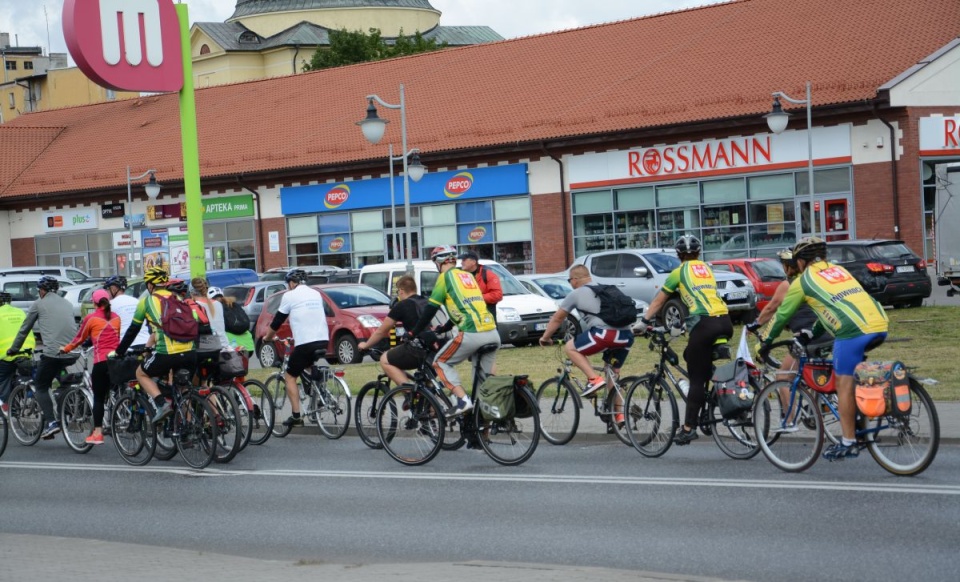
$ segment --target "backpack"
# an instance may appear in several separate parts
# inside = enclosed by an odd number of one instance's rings
[[[741,357],[734,361],[716,368],[712,380],[716,396],[717,404],[724,419],[728,419],[736,417],[743,412],[751,410],[754,403],[755,395],[749,380],[749,369],[746,363]]]
[[[236,335],[241,335],[250,330],[250,320],[248,315],[240,305],[235,303],[231,304],[224,304],[223,308],[224,316],[224,323],[226,332]]]
[[[600,310],[596,313],[583,312],[598,317],[613,328],[622,328],[630,326],[635,322],[638,316],[636,305],[633,300],[613,285],[588,285],[600,301]]]
[[[198,335],[212,335],[213,333],[212,326],[210,325],[209,316],[205,308],[201,306],[194,300],[188,298],[183,302],[190,306],[196,317],[198,324]]]
[[[189,305],[174,294],[170,293],[166,295],[152,294],[159,300],[161,308],[161,315],[159,325],[163,334],[175,341],[182,342],[191,342],[197,340],[199,333],[199,322],[194,316],[194,311]]]

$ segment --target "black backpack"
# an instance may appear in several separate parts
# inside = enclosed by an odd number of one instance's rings
[[[234,303],[232,304],[224,304],[224,325],[226,332],[236,335],[241,335],[250,330],[250,320],[248,315],[243,308],[238,304]]]
[[[622,328],[630,326],[636,321],[638,314],[635,302],[616,287],[612,285],[598,285],[587,285],[596,295],[600,301],[600,308],[599,312],[592,314],[598,317],[608,325],[615,328]]]

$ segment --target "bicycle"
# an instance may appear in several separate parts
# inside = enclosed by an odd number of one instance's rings
[[[32,446],[39,441],[43,430],[42,411],[40,404],[36,397],[34,382],[36,371],[36,366],[33,359],[34,351],[30,348],[16,353],[17,358],[17,374],[10,394],[9,413],[10,429],[17,441],[24,446]],[[82,382],[82,375],[63,373],[58,379],[58,387],[50,389],[49,394],[53,402],[55,419],[60,419],[61,407],[66,385]]]
[[[536,395],[540,409],[541,431],[543,437],[553,445],[564,445],[571,441],[578,430],[585,386],[573,371],[572,363],[564,354],[563,347],[569,338],[556,341],[557,359],[561,365],[557,368],[558,376],[546,380],[538,389]],[[604,387],[585,398],[593,401],[595,416],[599,417],[606,425],[608,434],[613,432],[623,444],[630,444],[623,417],[624,387],[632,386],[639,378],[635,376],[619,378],[615,372],[613,363],[606,363],[601,367],[594,367],[595,371],[603,373],[606,383]]]
[[[118,384],[114,387],[121,392],[110,410],[111,437],[118,453],[124,461],[133,466],[147,465],[154,456],[158,441],[155,427],[150,421],[154,412],[150,399],[141,389],[134,377],[122,383]],[[140,357],[136,353],[124,356],[124,360],[135,360],[139,366]],[[112,359],[107,361],[109,366],[122,366],[123,360]],[[175,453],[177,447],[171,440],[170,447]]]
[[[84,454],[90,451],[94,445],[86,443],[86,439],[93,431],[93,394],[91,374],[88,368],[89,356],[93,347],[79,350],[79,358],[77,363],[83,372],[68,374],[60,379],[60,389],[64,391],[59,409],[59,418],[64,439],[70,449],[79,454]],[[105,405],[105,418],[109,418],[109,408],[115,398],[113,390],[108,395],[108,401]]]
[[[459,425],[460,433],[469,448],[482,448],[489,457],[501,465],[510,466],[522,464],[532,456],[539,441],[540,423],[536,399],[531,390],[526,376],[517,376],[515,382],[515,395],[518,412],[512,419],[488,420],[483,417],[476,394],[484,376],[481,364],[481,356],[499,349],[499,344],[488,344],[480,348],[474,356],[472,399],[476,404],[473,411],[453,419],[446,419],[445,410],[425,373],[415,374],[414,383],[396,386],[384,396],[377,410],[377,431],[381,446],[394,459],[403,464],[413,466],[425,464],[434,458],[443,447],[449,421],[453,420]]]
[[[343,436],[349,427],[351,409],[351,394],[342,369],[332,369],[325,364],[325,350],[317,350],[314,355],[314,365],[303,372],[299,377],[298,387],[302,415],[318,425],[322,433],[329,439],[336,440]],[[291,340],[287,339],[281,342],[285,349],[280,371],[273,374],[264,382],[265,388],[272,394],[275,403],[273,433],[276,437],[283,438],[291,432],[292,427],[276,422],[277,416],[292,415],[292,406],[288,402],[284,375],[287,371],[293,348]]]
[[[830,382],[822,386],[810,381],[809,367],[818,366],[832,374],[832,361],[819,354],[811,355],[798,337],[773,343],[759,355],[766,362],[770,350],[787,346],[798,363],[794,378],[789,381],[782,380],[771,382],[761,390],[755,402],[756,436],[767,459],[780,469],[789,472],[801,472],[812,466],[817,460],[828,437],[835,442],[837,435],[825,429],[824,415],[829,415],[830,423],[839,427],[839,411],[833,398]],[[939,419],[933,400],[908,369],[911,410],[909,418],[904,419],[892,412],[878,418],[867,418],[857,411],[856,438],[860,450],[867,449],[875,461],[885,470],[895,475],[908,476],[920,474],[933,462],[939,447]]]
[[[669,449],[680,426],[679,411],[675,393],[687,404],[687,393],[680,388],[680,380],[687,376],[686,372],[679,364],[679,356],[669,345],[672,339],[684,333],[682,328],[666,329],[658,326],[647,331],[644,335],[649,338],[648,348],[659,353],[659,359],[651,372],[642,376],[633,384],[628,392],[625,405],[628,434],[632,445],[641,455],[653,458],[661,456]],[[754,422],[752,414],[746,411],[734,418],[724,418],[720,412],[716,388],[709,382],[706,388],[706,398],[699,417],[698,428],[706,436],[711,436],[722,452],[732,459],[745,460],[753,457],[760,451],[752,430]],[[729,348],[724,344],[714,346],[711,356],[713,361],[730,358]],[[750,384],[755,390],[762,374],[758,367],[748,365],[750,369]]]
[[[9,430],[7,417],[4,411],[0,410],[0,456],[1,458],[5,450],[8,439]]]

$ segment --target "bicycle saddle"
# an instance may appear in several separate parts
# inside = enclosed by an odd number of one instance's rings
[[[732,359],[730,347],[726,342],[721,344],[715,344],[712,348],[712,353],[711,355],[712,361],[715,361],[723,359]]]
[[[489,343],[491,344],[486,344],[482,346],[477,350],[476,355],[483,355],[497,351],[500,347],[500,344]]]

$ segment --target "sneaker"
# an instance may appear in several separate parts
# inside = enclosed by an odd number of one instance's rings
[[[172,414],[173,410],[172,406],[170,402],[165,400],[163,405],[157,409],[156,413],[151,420],[151,424],[156,424],[160,422],[165,418],[171,414]]]
[[[776,427],[771,430],[772,433],[793,433],[798,432],[799,428],[797,424],[793,423],[783,425]]]
[[[98,435],[91,435],[86,438],[85,441],[86,444],[99,445],[104,443],[104,439],[102,434]]]
[[[823,454],[823,458],[830,461],[837,460],[841,460],[845,458],[857,458],[859,454],[859,446],[855,443],[851,445],[845,445],[841,443],[837,443],[826,450]]]
[[[445,416],[448,418],[454,418],[462,415],[474,409],[474,403],[463,400],[458,400],[457,404],[452,407],[446,412]]]
[[[6,403],[2,403],[4,404],[0,404],[0,411],[2,411],[2,414],[8,418],[9,418],[9,405]]]
[[[49,440],[54,438],[57,433],[61,432],[61,429],[59,421],[52,421],[46,427],[41,434],[41,438],[45,440]]]
[[[625,418],[624,414],[618,412],[615,416],[615,422],[618,429],[621,430],[624,428],[625,424]]]
[[[604,377],[597,377],[588,381],[588,382],[581,395],[585,397],[592,395],[600,389],[604,387],[606,383]]]
[[[674,438],[674,444],[678,446],[686,445],[695,440],[699,438],[699,436],[695,428],[688,431],[681,428],[681,429]]]
[[[295,417],[291,415],[291,416],[282,423],[284,427],[291,427],[289,428],[300,426],[300,427],[304,426],[304,422],[302,414],[300,417]]]

